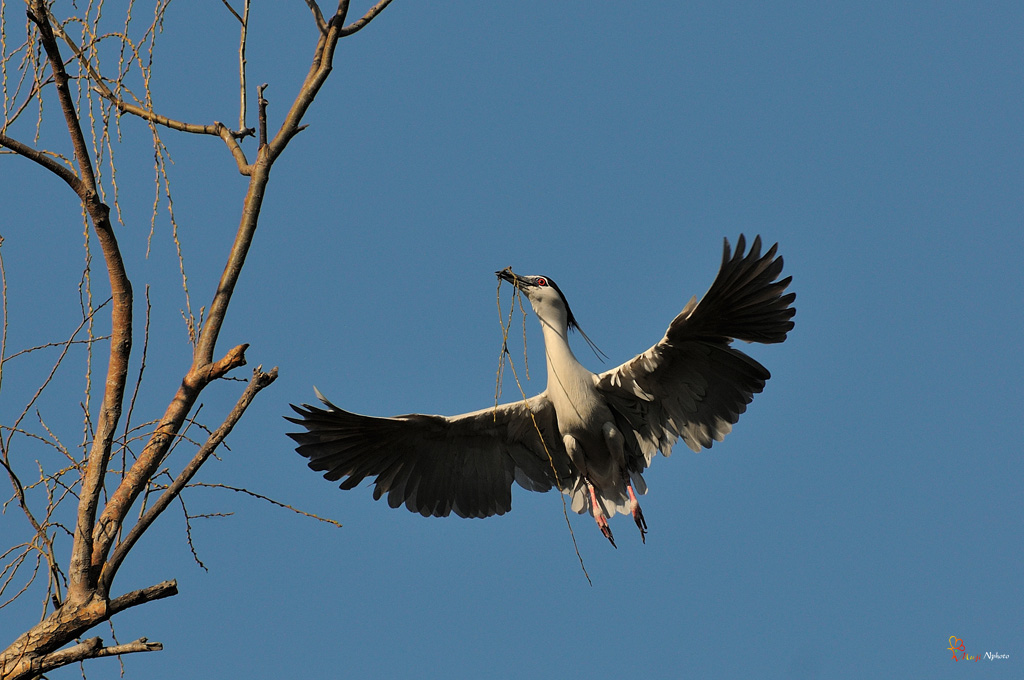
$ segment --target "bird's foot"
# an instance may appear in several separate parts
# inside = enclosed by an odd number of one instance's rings
[[[596,514],[595,519],[602,533],[611,543],[613,547],[617,548],[615,541],[606,517],[602,514]]]
[[[587,486],[590,493],[592,506],[593,515],[602,533],[611,543],[613,547],[617,548],[607,520],[602,510],[597,498],[596,491],[593,485],[588,480]]]
[[[637,526],[641,534],[642,542],[645,543],[645,537],[647,530],[647,525],[638,501],[631,484],[627,485],[629,496],[631,513]]]

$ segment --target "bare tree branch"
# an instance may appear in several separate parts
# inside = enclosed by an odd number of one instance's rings
[[[327,25],[322,13],[316,1],[317,0],[305,0],[313,14],[317,27],[321,34],[326,33]]]
[[[213,454],[217,447],[230,432],[241,417],[257,393],[277,379],[277,368],[272,369],[269,373],[262,372],[261,367],[257,367],[248,386],[220,427],[212,433],[204,444],[173,482],[139,520],[122,542],[117,545],[104,565],[101,582],[107,584],[111,582],[121,564],[136,542],[156,519],[181,492],[203,464]]]
[[[340,36],[343,37],[353,34],[366,26],[390,4],[391,0],[380,0],[377,4],[372,7],[362,18],[344,27],[340,32]],[[345,2],[347,12],[348,2]]]
[[[96,184],[89,152],[68,83],[69,77],[66,71],[49,17],[48,9],[44,0],[31,0],[28,12],[29,19],[38,26],[40,34],[40,40],[45,51],[52,71],[66,125],[71,139],[76,161],[86,191],[96,192]]]
[[[107,620],[116,614],[127,609],[177,594],[177,581],[171,580],[131,592],[109,601],[94,598],[81,605],[67,602],[45,619],[24,633],[0,654],[0,678],[7,680],[17,680],[38,675],[42,671],[41,662],[68,641],[76,639],[81,633]],[[89,649],[102,648],[100,644]]]
[[[332,17],[331,23],[336,25],[343,26],[347,18],[350,0],[339,0],[337,9],[334,17]]]
[[[33,670],[40,672],[46,672],[63,666],[82,661],[86,659],[140,652],[159,651],[163,649],[162,643],[156,642],[148,642],[147,638],[141,638],[133,642],[108,647],[104,647],[101,638],[95,637],[86,640],[70,648],[49,654],[42,658],[34,665]]]
[[[267,145],[267,124],[266,111],[268,103],[264,96],[264,93],[269,84],[265,83],[258,87],[258,112],[259,134],[259,143],[261,149]]]
[[[52,31],[66,43],[88,74],[94,91],[109,101],[121,112],[131,114],[152,123],[187,133],[220,136],[222,124],[216,122],[212,124],[194,124],[172,119],[140,106],[125,101],[119,97],[106,85],[106,81],[74,40],[60,27],[59,23],[53,20],[52,14],[47,13],[47,17],[50,22]],[[228,130],[233,138],[241,139],[254,134],[253,130],[245,128],[243,122],[237,131]],[[226,1],[225,5],[242,21]]]
[[[241,24],[239,52],[240,105],[238,130],[246,130],[246,101],[247,97],[246,78],[246,49],[250,4],[250,0],[244,0],[243,12],[243,16],[239,18]]]
[[[196,483],[189,486],[222,489],[244,494],[269,503],[278,507],[289,510],[295,513],[321,522],[330,524],[342,529],[342,524],[335,520],[300,510],[292,506],[246,489],[218,483]]]
[[[139,456],[110,498],[96,526],[96,539],[92,555],[92,563],[97,570],[102,569],[112,543],[120,530],[128,510],[143,491],[165,458],[168,450],[202,389],[210,382],[221,377],[231,369],[245,364],[244,351],[248,345],[241,345],[234,348],[217,363],[206,362],[193,366],[182,382],[175,397],[169,405],[160,424]],[[109,585],[110,577],[104,581]]]
[[[175,595],[178,593],[176,580],[172,579],[141,589],[130,592],[113,599],[109,603],[108,612],[111,616],[130,608]]]
[[[218,128],[220,136],[228,147],[232,154],[238,166],[240,174],[247,176],[251,174],[251,167],[233,132],[226,126],[219,122],[214,123]],[[245,130],[248,134],[254,134],[254,130],[250,129]]]
[[[132,653],[154,651],[161,651],[163,647],[162,643],[156,642],[149,642],[147,638],[143,637],[133,642],[106,647],[99,650],[94,656],[97,658],[107,656],[112,656]]]
[[[334,52],[339,39],[360,29],[375,17],[389,4],[391,0],[381,0],[361,19],[350,26],[347,34],[341,26],[348,12],[348,0],[341,0],[337,11],[329,23],[326,35],[322,34],[317,46],[312,64],[301,89],[289,110],[278,132],[269,144],[270,163],[279,156],[290,141],[302,129],[301,121],[332,69]]]
[[[81,183],[77,192],[90,216],[103,252],[114,303],[112,310],[112,336],[106,384],[96,432],[82,485],[71,566],[69,597],[85,599],[95,579],[90,560],[92,552],[92,529],[113,439],[121,411],[132,339],[132,289],[109,217],[109,208],[100,201],[91,160],[68,83],[69,79],[48,16],[45,0],[32,0],[28,15],[39,29],[40,41],[45,51],[53,74],[61,107],[72,143]]]
[[[229,11],[241,24],[245,23],[243,19],[238,13],[230,4],[227,0],[221,0],[225,6]]]
[[[240,129],[234,132],[221,123],[205,124],[193,124],[172,119],[139,106],[131,104],[115,96],[109,89],[105,91],[98,87],[93,89],[106,98],[122,112],[131,114],[153,123],[175,130],[189,133],[216,136],[222,136],[224,129],[235,139],[240,139],[255,134],[252,129]]]
[[[121,31],[104,32],[99,29],[102,4],[89,3],[80,15],[59,21],[51,12],[51,0],[29,0],[25,42],[13,53],[3,45],[5,123],[0,130],[0,145],[55,174],[76,193],[84,211],[86,264],[78,286],[83,316],[89,325],[85,356],[86,395],[80,406],[84,418],[82,456],[60,441],[61,430],[38,417],[45,437],[18,425],[0,425],[0,460],[15,492],[7,503],[17,502],[32,523],[33,533],[12,550],[0,554],[0,593],[20,596],[42,573],[48,576],[41,619],[0,652],[0,677],[9,680],[34,677],[58,667],[91,658],[157,650],[162,646],[142,638],[130,643],[105,646],[98,636],[83,639],[86,632],[120,612],[177,593],[176,582],[169,581],[111,599],[113,580],[140,538],[192,482],[199,470],[217,450],[260,390],[274,382],[278,369],[265,373],[259,368],[219,427],[210,434],[179,473],[165,465],[179,442],[193,442],[187,435],[202,406],[198,400],[205,387],[246,363],[247,344],[238,344],[215,360],[226,316],[256,231],[273,164],[294,137],[306,127],[303,118],[331,72],[338,39],[362,30],[391,0],[378,1],[362,18],[346,26],[349,0],[342,0],[327,22],[316,0],[305,0],[319,29],[309,70],[274,133],[269,127],[265,84],[258,89],[258,129],[246,128],[246,57],[250,0],[244,0],[241,13],[222,0],[241,25],[239,44],[239,123],[237,131],[218,121],[200,126],[156,113],[150,88],[155,37],[162,29],[166,0],[157,0],[152,22],[140,37],[131,29],[131,2]],[[132,422],[139,385],[129,397],[126,389],[133,337],[133,291],[105,198],[112,185],[118,224],[122,224],[113,154],[113,129],[121,136],[121,114],[129,114],[147,122],[156,158],[158,206],[162,187],[171,208],[164,161],[170,158],[157,129],[221,137],[241,173],[248,178],[236,233],[205,319],[196,324],[188,302],[186,320],[194,331],[191,362],[159,421],[146,416],[144,427]],[[93,316],[107,304],[93,307],[91,234],[99,243],[111,291],[110,335],[93,334]],[[68,157],[40,146],[43,101],[53,95],[60,107],[72,150]],[[15,438],[53,447],[62,458],[48,470],[40,463],[38,478],[26,476],[11,453],[10,442]],[[101,339],[110,343],[103,393],[97,414],[91,401],[93,348]],[[36,139],[29,144],[9,136],[11,125],[32,103],[39,103]],[[101,62],[111,51],[101,47],[108,38],[121,44],[115,79],[102,76]],[[68,570],[62,572],[53,543],[66,534],[72,537]],[[22,52],[21,77],[9,98],[7,67],[13,54]],[[240,143],[259,132],[259,147],[249,160]],[[0,344],[0,372],[6,358],[6,281],[4,277],[4,334]],[[122,454],[119,471],[110,462],[115,442]],[[145,341],[139,383],[150,359]],[[136,96],[135,79],[141,79],[145,97]],[[173,232],[181,263],[177,226],[172,213]],[[153,480],[166,475],[171,481],[164,489]],[[267,500],[265,496],[243,489],[225,487]],[[139,516],[135,524],[125,523],[130,512]],[[145,445],[136,454],[134,442],[145,439]],[[56,512],[66,499],[68,513]],[[118,426],[128,399],[123,428]],[[40,498],[40,511],[29,501]]]
[[[73,170],[62,164],[46,154],[18,141],[0,132],[0,145],[8,148],[22,156],[39,164],[62,179],[77,193],[81,191],[81,182]]]

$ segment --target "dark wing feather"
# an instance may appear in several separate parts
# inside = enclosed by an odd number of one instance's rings
[[[734,338],[750,342],[782,343],[793,326],[795,293],[783,294],[792,278],[778,280],[784,261],[776,255],[777,243],[762,256],[760,236],[756,237],[749,252],[745,254],[745,238],[740,235],[734,255],[726,239],[722,265],[713,284],[698,305],[694,297],[671,324],[664,338],[649,350],[618,367],[599,375],[599,387],[614,410],[618,428],[626,434],[630,471],[645,469],[658,449],[666,456],[680,436],[694,452],[723,439],[757,393],[762,391],[771,374],[761,364],[730,345]]]
[[[463,517],[484,517],[507,512],[511,507],[511,486],[513,481],[532,491],[547,491],[555,485],[555,477],[548,456],[549,451],[564,486],[570,475],[570,464],[558,434],[553,406],[543,394],[529,400],[453,417],[413,414],[386,418],[363,416],[340,409],[318,393],[327,408],[305,405],[292,407],[301,417],[287,419],[304,427],[307,431],[288,434],[298,443],[297,452],[309,459],[308,467],[323,472],[326,480],[342,480],[340,489],[352,489],[368,477],[375,477],[374,499],[387,495],[390,507],[402,506],[426,516],[447,516],[452,512]],[[543,444],[537,429],[543,433]]]

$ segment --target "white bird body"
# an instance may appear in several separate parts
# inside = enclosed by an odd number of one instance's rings
[[[628,511],[625,494],[614,493],[624,489],[621,473],[626,469],[622,447],[609,444],[609,435],[615,430],[612,412],[598,390],[598,376],[582,365],[576,358],[569,345],[567,308],[556,301],[529,296],[532,306],[540,321],[544,340],[547,374],[547,387],[543,394],[551,403],[555,412],[559,432],[568,455],[584,479],[589,479],[595,487],[613,492],[613,497],[597,496],[605,515]],[[573,508],[578,511],[591,500],[582,488],[576,488],[570,492],[574,499]]]
[[[542,326],[548,377],[546,390],[531,399],[452,417],[415,414],[385,418],[358,415],[336,407],[317,392],[328,408],[292,406],[301,418],[288,418],[308,431],[288,435],[299,443],[298,452],[310,459],[309,466],[351,490],[368,476],[376,476],[375,499],[387,493],[389,506],[405,506],[424,515],[484,517],[510,510],[512,481],[534,492],[557,488],[571,497],[573,511],[591,513],[606,537],[615,545],[606,519],[617,513],[632,513],[643,538],[647,526],[635,496],[647,490],[642,474],[658,451],[668,457],[677,438],[682,438],[695,452],[721,441],[771,374],[757,362],[729,345],[734,338],[767,343],[783,342],[792,326],[794,293],[783,294],[791,279],[776,280],[782,269],[782,257],[775,257],[776,245],[762,257],[758,236],[747,255],[742,234],[734,257],[726,240],[721,271],[700,304],[692,298],[656,345],[614,369],[595,375],[577,360],[569,344],[569,330],[580,330],[561,290],[546,276],[519,276],[506,269],[497,276],[514,284],[529,300]]]

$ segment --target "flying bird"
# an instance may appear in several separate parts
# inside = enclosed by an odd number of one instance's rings
[[[644,540],[648,528],[637,498],[648,490],[642,474],[659,451],[666,457],[679,437],[695,452],[724,439],[757,392],[761,393],[771,373],[758,362],[731,346],[732,340],[780,344],[793,327],[795,293],[784,293],[792,277],[779,280],[784,260],[776,255],[777,243],[762,255],[759,235],[745,254],[746,239],[741,234],[734,254],[726,238],[721,267],[709,290],[699,302],[694,296],[670,324],[664,337],[651,348],[616,368],[595,375],[578,361],[569,345],[569,330],[582,332],[561,289],[547,276],[519,276],[507,268],[495,273],[527,297],[542,327],[548,375],[546,390],[528,399],[455,416],[412,414],[389,417],[362,416],[339,408],[316,392],[325,407],[291,405],[300,417],[287,419],[304,427],[306,431],[289,434],[310,467],[349,490],[373,476],[375,501],[385,495],[392,509],[402,505],[425,516],[487,517],[511,510],[513,481],[528,490],[546,492],[555,487],[570,497],[573,511],[591,513],[604,536],[615,545],[608,519],[618,513],[631,514]]]

